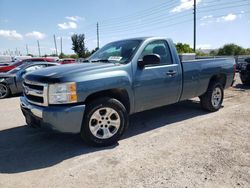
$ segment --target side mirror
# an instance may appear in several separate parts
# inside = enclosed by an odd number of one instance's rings
[[[151,54],[149,55],[145,55],[142,60],[139,60],[138,62],[138,66],[141,68],[143,68],[147,65],[151,65],[160,64],[161,58],[158,54]]]

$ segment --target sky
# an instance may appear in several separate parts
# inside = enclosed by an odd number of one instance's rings
[[[94,49],[97,45],[96,29],[97,21],[99,25],[100,47],[112,41],[134,37],[153,36],[158,36],[172,38],[175,43],[180,42],[189,44],[193,47],[193,0],[98,0],[12,0],[0,0],[0,54],[10,51],[20,51],[21,54],[26,54],[26,44],[28,47],[28,52],[38,56],[37,40],[39,40],[42,55],[55,53],[55,48],[53,36],[55,34],[58,50],[60,53],[60,39],[62,36],[62,49],[65,54],[73,54],[71,39],[71,34],[85,34],[86,42],[86,47],[90,50]],[[227,43],[235,43],[246,48],[250,48],[250,0],[196,0],[197,4],[197,48],[206,49],[213,49],[218,48]]]

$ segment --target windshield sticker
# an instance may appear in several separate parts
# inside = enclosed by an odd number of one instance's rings
[[[107,59],[110,61],[119,61],[123,58],[120,56],[111,56]]]

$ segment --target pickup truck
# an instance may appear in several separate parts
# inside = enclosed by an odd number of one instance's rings
[[[175,103],[195,97],[199,97],[203,108],[209,111],[214,112],[220,109],[223,101],[224,89],[230,87],[234,79],[235,71],[235,60],[222,58],[220,59],[212,59],[194,60],[181,62],[178,55],[174,44],[171,39],[160,38],[156,37],[145,37],[124,40],[113,42],[106,45],[93,54],[85,63],[79,64],[71,64],[62,66],[58,66],[36,71],[25,75],[24,86],[24,95],[21,99],[21,108],[26,120],[28,126],[35,127],[47,127],[51,129],[66,133],[79,133],[86,143],[96,146],[104,146],[111,145],[117,142],[128,126],[129,115],[158,107]]]

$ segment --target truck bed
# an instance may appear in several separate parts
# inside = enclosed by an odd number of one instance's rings
[[[186,99],[202,95],[206,92],[210,79],[212,75],[219,74],[224,75],[226,78],[225,88],[229,87],[233,81],[234,77],[234,73],[233,66],[235,64],[235,60],[232,58],[218,58],[214,59],[201,59],[185,61],[182,62],[183,76],[183,88],[181,98],[180,100],[186,100]]]

